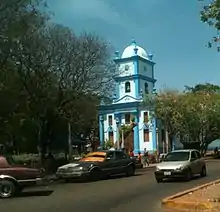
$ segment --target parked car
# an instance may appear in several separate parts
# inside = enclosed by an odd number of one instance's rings
[[[161,153],[159,156],[159,162],[162,162],[163,161],[167,154],[168,153]]]
[[[66,165],[59,167],[56,173],[56,176],[60,179],[64,179],[67,181],[71,179],[77,178],[81,178],[93,180],[97,180],[108,177],[108,176],[120,174],[126,174],[127,176],[131,176],[135,174],[135,165],[131,158],[128,155],[121,151],[114,151],[107,150],[105,151],[99,151],[87,154],[85,157],[78,161],[73,163],[70,163]]]
[[[139,160],[138,156],[134,156],[130,157],[133,162],[134,162],[136,169],[138,169],[143,168],[143,164],[142,164],[141,160]]]
[[[206,164],[204,160],[205,159],[202,159],[200,154],[199,151],[191,149],[192,150],[179,150],[173,151],[167,154],[161,163],[156,166],[155,176],[157,183],[161,182],[165,179],[170,178],[183,178],[188,181],[192,179],[193,176],[198,174],[202,177],[206,176]]]
[[[0,197],[3,198],[8,198],[13,196],[19,193],[23,190],[23,188],[42,184],[44,179],[43,178],[44,174],[43,170],[41,170],[25,167],[17,166],[13,165],[13,163],[12,159],[7,159],[6,157],[0,156]]]

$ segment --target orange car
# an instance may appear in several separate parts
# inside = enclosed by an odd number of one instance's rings
[[[83,158],[80,160],[76,162],[67,164],[58,168],[56,175],[58,178],[67,180],[75,178],[84,178],[84,177],[88,178],[92,180],[97,180],[108,177],[108,176],[120,174],[125,174],[128,176],[133,176],[135,173],[135,164],[132,160],[128,155],[121,151],[112,151],[108,150],[110,151],[103,151],[93,152],[88,154]]]

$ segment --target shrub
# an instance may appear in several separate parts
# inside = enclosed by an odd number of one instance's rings
[[[15,163],[19,165],[27,164],[36,163],[40,161],[40,159],[38,155],[39,154],[21,154],[19,155],[13,155],[12,157]]]
[[[114,143],[110,140],[106,140],[104,144],[104,149],[109,149],[113,147],[114,145]]]

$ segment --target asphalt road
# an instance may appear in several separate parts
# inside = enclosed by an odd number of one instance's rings
[[[96,182],[80,183],[66,183],[49,185],[48,187],[35,188],[34,190],[27,190],[21,197],[11,198],[13,199],[0,200],[0,212],[10,212],[14,211],[19,212],[46,212],[50,211],[57,212],[71,212],[75,211],[84,212],[98,211],[113,212],[123,212],[121,211],[132,212],[136,211],[143,212],[150,211],[161,212],[160,200],[167,196],[186,189],[220,178],[220,161],[211,161],[207,163],[208,175],[206,178],[201,178],[195,179],[189,182],[182,182],[180,181],[157,184],[154,178],[153,169],[140,172],[138,172],[136,176],[127,178],[125,177],[119,177]]]

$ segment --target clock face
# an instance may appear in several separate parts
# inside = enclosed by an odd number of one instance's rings
[[[128,71],[129,69],[129,65],[125,65],[125,71]]]

